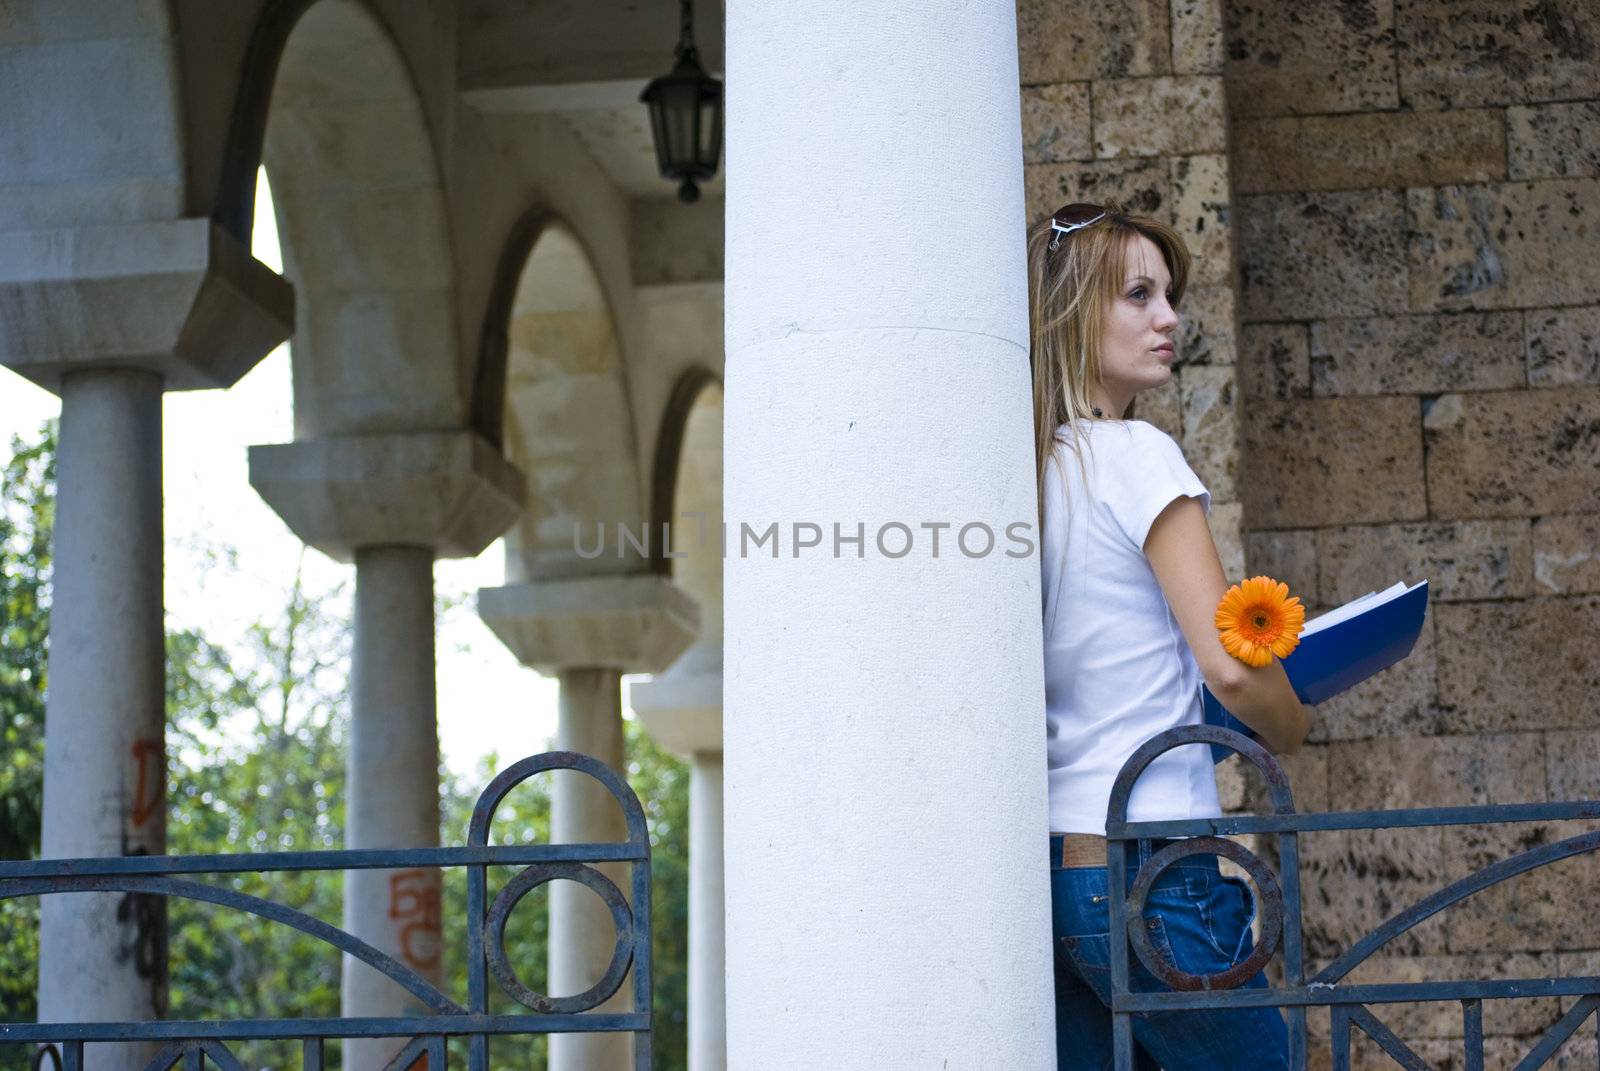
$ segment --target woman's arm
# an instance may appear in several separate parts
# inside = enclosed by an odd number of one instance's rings
[[[1146,537],[1144,551],[1209,689],[1224,706],[1263,738],[1271,752],[1292,755],[1306,738],[1312,724],[1312,713],[1297,698],[1277,658],[1264,667],[1251,667],[1231,656],[1223,649],[1215,623],[1215,612],[1228,587],[1201,501],[1192,497],[1178,497],[1159,514]]]

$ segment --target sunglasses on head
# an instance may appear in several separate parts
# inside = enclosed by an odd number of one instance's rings
[[[1077,230],[1088,226],[1098,221],[1106,215],[1105,209],[1098,205],[1087,203],[1074,203],[1057,210],[1051,217],[1051,228],[1053,235],[1048,248],[1055,249],[1063,237]]]

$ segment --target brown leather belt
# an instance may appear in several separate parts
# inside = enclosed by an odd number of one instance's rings
[[[1058,837],[1060,841],[1059,853],[1052,851],[1052,863],[1063,868],[1095,867],[1104,868],[1107,864],[1107,843],[1105,838],[1099,835],[1078,833],[1051,833],[1053,850]]]

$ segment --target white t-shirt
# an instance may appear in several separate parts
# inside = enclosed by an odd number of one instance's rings
[[[1058,430],[1054,461],[1047,467],[1042,500],[1042,563],[1050,830],[1103,834],[1111,786],[1124,763],[1139,746],[1164,729],[1202,721],[1199,669],[1142,548],[1152,523],[1167,505],[1180,496],[1196,496],[1209,514],[1209,494],[1171,437],[1147,422],[1135,421],[1083,421],[1085,484],[1067,425]],[[1128,820],[1147,821],[1219,816],[1220,810],[1210,747],[1186,746],[1161,755],[1140,777],[1130,798]]]

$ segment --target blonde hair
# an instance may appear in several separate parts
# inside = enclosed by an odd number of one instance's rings
[[[1073,432],[1069,444],[1076,453],[1082,422],[1094,418],[1089,389],[1101,381],[1101,352],[1104,312],[1121,292],[1127,247],[1142,234],[1159,248],[1172,279],[1172,304],[1176,306],[1185,288],[1192,258],[1182,238],[1172,226],[1149,217],[1132,214],[1118,201],[1103,203],[1104,218],[1061,235],[1051,226],[1055,216],[1046,217],[1030,227],[1027,238],[1030,318],[1030,359],[1033,387],[1037,482],[1042,506],[1043,481],[1063,424]],[[1112,419],[1132,417],[1132,405],[1125,414],[1116,414]]]

